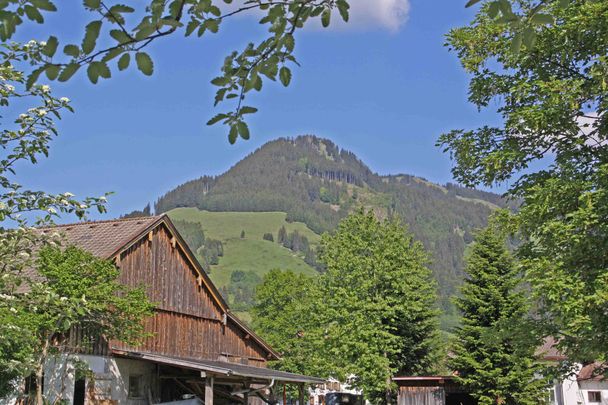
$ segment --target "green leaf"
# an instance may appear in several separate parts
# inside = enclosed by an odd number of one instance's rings
[[[512,53],[516,55],[516,56],[519,54],[522,43],[522,34],[520,33],[516,33],[513,37],[512,39],[511,48]]]
[[[119,29],[115,29],[110,31],[110,36],[115,39],[115,40],[121,44],[131,41],[131,37],[124,32],[123,30]]]
[[[58,41],[56,37],[54,36],[50,36],[45,46],[41,49],[41,53],[49,57],[53,57],[57,49],[58,45]]]
[[[47,11],[57,11],[56,7],[51,1],[47,0],[30,0],[30,1],[33,5],[39,9],[41,9]]]
[[[228,139],[230,144],[234,144],[236,142],[238,135],[238,129],[236,124],[233,124],[230,128]]]
[[[44,19],[42,15],[38,10],[38,9],[30,5],[25,5],[24,7],[24,11],[27,17],[31,20],[41,24],[42,23],[44,22]]]
[[[528,49],[532,49],[534,47],[536,40],[537,35],[535,30],[531,27],[527,27],[523,32],[523,36],[522,41],[523,45]]]
[[[45,72],[48,79],[52,81],[56,79],[58,76],[62,66],[53,64],[47,64],[46,67]]]
[[[130,61],[130,54],[128,53],[124,53],[120,58],[118,61],[118,67],[120,71],[127,69],[129,65]]]
[[[554,17],[548,14],[537,13],[532,15],[531,20],[534,23],[539,25],[543,25],[554,24]]]
[[[195,20],[192,20],[187,24],[185,36],[190,36],[196,29],[199,25],[199,22]]]
[[[284,66],[282,67],[281,67],[279,75],[281,83],[286,87],[290,84],[291,79],[292,75],[290,69]]]
[[[241,138],[247,140],[250,138],[250,133],[247,124],[243,121],[238,121],[237,126],[238,132]]]
[[[45,71],[46,67],[47,66],[43,66],[39,68],[34,70],[28,77],[26,81],[26,89],[29,90],[37,81],[42,72]]]
[[[153,24],[144,24],[140,26],[139,25],[138,29],[135,34],[135,38],[139,40],[146,38],[154,33],[157,27]]]
[[[240,114],[244,115],[245,114],[250,114],[255,113],[259,110],[258,109],[253,107],[247,106],[243,106],[240,110]]]
[[[217,19],[208,19],[203,22],[203,27],[214,33],[217,33],[219,30],[219,20]]]
[[[71,44],[69,44],[65,46],[63,50],[64,54],[71,56],[75,58],[79,57],[80,53],[80,49],[78,46]]]
[[[89,54],[95,49],[96,43],[100,33],[102,21],[93,21],[88,24],[85,29],[85,36],[82,43],[82,49],[85,54]]]
[[[80,67],[80,65],[76,63],[71,63],[64,67],[58,78],[59,83],[60,82],[65,82],[69,80],[77,71]]]
[[[493,19],[497,17],[499,10],[499,3],[495,1],[491,3],[490,3],[488,7],[488,16]]]
[[[84,0],[84,3],[85,7],[92,9],[96,9],[100,8],[101,4],[101,0]]]
[[[210,126],[215,124],[223,119],[227,118],[227,115],[225,114],[217,114],[207,122],[207,126],[208,124]]]
[[[144,74],[149,76],[153,74],[153,62],[149,55],[147,53],[141,52],[137,52],[135,56],[138,69]]]
[[[107,62],[122,54],[125,50],[121,47],[120,47],[109,50],[103,57],[102,60],[103,62]]]
[[[323,12],[321,16],[322,26],[324,27],[328,27],[330,23],[331,15],[331,9],[327,8],[326,8]]]
[[[476,4],[482,0],[470,0],[465,4],[465,8],[468,8]]]
[[[95,85],[98,81],[99,77],[107,78],[111,78],[111,73],[106,63],[99,61],[94,61],[89,64],[87,71],[88,76],[91,82]]]
[[[349,18],[349,10],[350,6],[346,0],[338,0],[336,4],[339,12],[343,20],[343,21],[348,22]]]

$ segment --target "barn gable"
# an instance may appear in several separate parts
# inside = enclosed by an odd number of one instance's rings
[[[142,352],[200,360],[225,361],[264,367],[267,360],[279,358],[278,354],[256,335],[233,314],[170,220],[165,214],[160,216],[74,224],[45,229],[59,231],[65,236],[68,242],[89,251],[98,257],[113,260],[121,270],[120,281],[129,286],[145,285],[150,299],[156,306],[153,316],[145,321],[147,331],[153,334],[138,347],[129,347],[118,341],[111,341],[109,350],[121,352]]]

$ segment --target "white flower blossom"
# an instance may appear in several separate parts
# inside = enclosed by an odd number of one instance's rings
[[[62,97],[58,100],[61,100],[59,101],[65,104],[70,102],[69,98],[65,97]]]
[[[42,108],[38,109],[38,115],[41,117],[45,116],[47,114],[47,110]]]
[[[41,88],[41,89],[44,93],[48,93],[50,90],[50,86],[46,85],[42,85]]]
[[[47,210],[48,213],[51,214],[55,214],[57,213],[56,209],[52,208],[54,207],[49,207]]]
[[[63,195],[68,198],[70,198],[74,196],[75,195],[69,192],[65,192]]]

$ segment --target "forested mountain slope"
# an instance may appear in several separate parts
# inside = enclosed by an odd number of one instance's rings
[[[463,276],[462,260],[465,247],[472,239],[472,231],[485,225],[489,214],[497,207],[506,206],[506,202],[496,194],[463,188],[452,184],[441,186],[412,175],[403,174],[384,176],[376,174],[351,152],[340,148],[330,141],[312,136],[301,136],[294,139],[281,138],[266,144],[242,160],[222,175],[215,177],[206,176],[187,182],[159,198],[155,205],[156,214],[180,207],[194,207],[209,211],[267,212],[272,211],[287,213],[287,220],[303,222],[316,233],[330,231],[349,212],[362,206],[373,210],[380,216],[399,216],[431,253],[431,265],[438,281],[444,310],[450,310],[449,300]]]

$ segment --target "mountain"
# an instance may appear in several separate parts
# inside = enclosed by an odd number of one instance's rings
[[[235,212],[250,213],[273,212],[284,213],[286,223],[303,223],[316,234],[332,230],[345,215],[360,207],[371,209],[381,217],[399,216],[431,254],[431,266],[438,281],[441,305],[448,318],[453,309],[450,301],[463,277],[462,263],[465,246],[472,241],[472,230],[485,226],[488,217],[494,209],[507,206],[507,202],[497,194],[461,187],[454,184],[438,185],[416,176],[405,174],[377,175],[353,153],[340,148],[331,141],[313,136],[301,136],[296,138],[282,138],[267,143],[243,159],[222,175],[216,177],[206,176],[184,183],[159,198],[155,205],[156,213],[168,212],[177,208],[191,207],[208,212]],[[190,214],[180,212],[179,219],[187,221],[199,211],[190,209]],[[265,232],[277,233],[276,224],[268,226]]]

